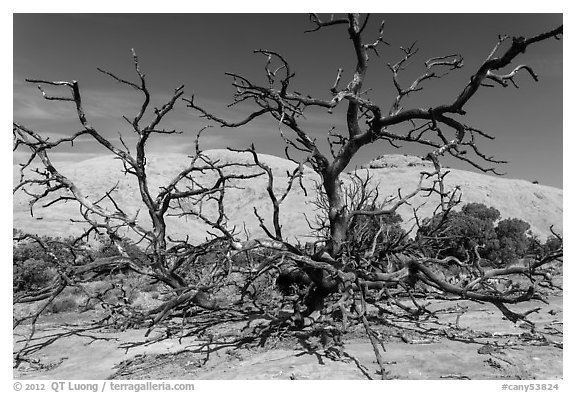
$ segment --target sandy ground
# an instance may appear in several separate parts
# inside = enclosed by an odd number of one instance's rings
[[[378,368],[370,342],[361,329],[357,328],[343,336],[341,347],[330,341],[320,342],[317,331],[260,346],[256,345],[238,347],[217,336],[209,347],[205,341],[188,337],[182,339],[174,338],[153,342],[153,337],[144,338],[144,329],[130,330],[122,332],[88,331],[60,339],[33,355],[34,361],[23,363],[13,371],[15,379],[295,379],[379,379]],[[384,342],[386,351],[383,355],[388,377],[400,379],[561,379],[563,375],[562,296],[553,296],[548,305],[539,302],[512,307],[516,311],[542,307],[538,313],[531,314],[531,318],[536,324],[534,329],[524,323],[515,324],[502,318],[501,313],[491,305],[482,305],[466,301],[450,302],[436,302],[428,308],[441,311],[437,313],[438,318],[413,322],[387,314],[372,318],[372,324]],[[63,330],[61,321],[75,317],[62,315],[54,320],[48,319],[38,326],[38,334],[45,337]],[[15,351],[21,346],[18,342],[25,328],[15,330]],[[241,332],[239,325],[226,327],[228,331]]]

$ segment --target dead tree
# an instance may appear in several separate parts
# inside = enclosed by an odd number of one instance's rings
[[[151,95],[137,57],[133,50],[133,61],[137,78],[136,82],[123,79],[108,71],[97,69],[122,85],[134,89],[141,94],[142,102],[136,115],[124,117],[136,136],[135,146],[131,146],[120,136],[119,143],[115,143],[90,123],[83,107],[81,90],[78,81],[55,81],[27,78],[27,82],[36,84],[46,100],[75,106],[80,131],[56,140],[50,139],[41,130],[37,131],[17,122],[13,123],[14,150],[28,150],[30,154],[26,162],[20,165],[20,181],[12,191],[26,193],[30,198],[30,211],[32,216],[37,205],[45,208],[62,203],[76,203],[83,219],[76,225],[84,225],[84,231],[69,247],[70,255],[82,254],[82,250],[74,246],[96,234],[105,235],[117,249],[120,257],[96,260],[75,266],[73,258],[62,258],[50,252],[52,245],[32,234],[17,235],[14,240],[18,242],[35,242],[48,252],[52,266],[58,271],[53,282],[39,290],[15,296],[14,303],[46,301],[36,312],[14,320],[14,328],[27,320],[35,322],[48,305],[68,286],[80,286],[105,272],[127,268],[169,289],[173,295],[163,306],[148,311],[134,319],[149,320],[153,326],[182,304],[190,304],[209,309],[216,309],[222,306],[208,295],[211,289],[220,285],[228,272],[225,258],[217,260],[208,277],[194,280],[188,271],[198,269],[194,264],[204,255],[235,240],[235,228],[229,229],[224,203],[226,189],[238,186],[233,183],[263,175],[256,165],[218,162],[202,152],[199,141],[203,129],[197,135],[194,149],[186,166],[156,191],[151,187],[147,165],[147,144],[153,136],[169,137],[179,131],[163,129],[161,124],[184,93],[183,86],[176,88],[168,101],[158,109],[150,107]],[[124,175],[137,180],[138,196],[148,220],[142,219],[140,210],[132,213],[127,212],[116,199],[118,184],[91,199],[69,178],[63,175],[51,158],[51,152],[64,144],[72,144],[81,137],[88,138],[105,149],[122,163]],[[199,220],[207,225],[208,230],[205,244],[191,244],[188,238],[180,239],[170,238],[166,221],[167,216]],[[127,240],[143,250],[142,258],[130,257],[123,246]],[[45,90],[46,86],[62,89],[61,95],[50,95]],[[132,319],[128,324],[140,322]]]
[[[503,162],[485,154],[478,148],[477,139],[494,137],[462,122],[466,104],[480,88],[491,82],[507,87],[523,69],[537,81],[537,74],[528,65],[518,65],[508,74],[500,72],[533,44],[562,35],[562,27],[530,38],[501,37],[492,51],[451,102],[428,108],[403,108],[404,98],[421,90],[427,81],[443,78],[463,66],[463,58],[457,54],[434,57],[425,62],[426,72],[405,86],[399,76],[417,51],[414,45],[401,48],[404,54],[397,62],[388,64],[397,95],[387,110],[369,99],[364,86],[369,57],[384,45],[384,23],[374,41],[366,42],[362,36],[370,18],[351,14],[345,17],[326,20],[311,14],[312,31],[341,25],[347,29],[357,63],[349,81],[344,87],[344,71],[339,68],[328,98],[316,98],[291,90],[290,85],[294,75],[287,60],[276,51],[256,50],[267,59],[264,69],[268,83],[258,84],[239,74],[229,73],[236,91],[233,104],[251,101],[257,108],[241,121],[231,122],[206,111],[192,97],[184,100],[204,117],[224,127],[235,128],[248,124],[257,117],[270,116],[278,122],[288,158],[292,160],[291,149],[303,153],[306,157],[288,177],[288,184],[280,195],[275,193],[273,172],[260,160],[254,148],[249,148],[254,164],[225,164],[213,161],[200,150],[198,139],[189,164],[155,194],[150,189],[146,166],[146,144],[153,135],[165,137],[177,131],[161,129],[160,124],[183,95],[183,87],[178,87],[168,102],[160,108],[150,109],[150,93],[135,53],[134,60],[138,83],[125,80],[108,71],[99,70],[122,84],[143,94],[142,106],[134,117],[124,117],[138,138],[133,153],[123,139],[116,146],[90,124],[83,109],[80,89],[77,82],[32,79],[47,100],[70,102],[76,109],[81,131],[54,141],[19,123],[13,123],[14,149],[28,148],[32,155],[23,165],[21,181],[13,190],[27,192],[32,198],[32,209],[39,202],[46,206],[66,202],[77,203],[84,221],[90,225],[82,237],[98,232],[106,233],[123,254],[120,240],[129,232],[146,253],[146,260],[123,259],[104,263],[124,265],[171,288],[173,296],[160,307],[148,311],[146,316],[156,325],[181,305],[191,303],[212,310],[220,308],[220,303],[205,293],[219,284],[232,269],[230,262],[238,254],[264,248],[273,252],[258,266],[243,272],[248,282],[274,269],[286,274],[289,282],[304,288],[294,303],[294,320],[297,327],[339,310],[344,330],[350,320],[358,320],[367,331],[384,378],[385,371],[378,347],[379,336],[367,322],[368,304],[385,297],[410,314],[417,315],[424,310],[412,294],[416,282],[454,297],[493,303],[511,320],[525,318],[505,306],[536,298],[541,268],[554,261],[562,260],[562,247],[546,253],[528,266],[486,270],[470,257],[466,260],[425,257],[415,242],[398,242],[397,249],[406,255],[401,268],[394,272],[372,267],[379,231],[363,244],[372,244],[362,256],[346,253],[351,228],[357,228],[362,218],[390,215],[418,194],[439,195],[438,214],[447,214],[459,200],[458,189],[446,190],[443,181],[447,172],[442,169],[440,158],[448,154],[483,171],[497,173],[493,165]],[[128,215],[114,199],[114,188],[104,191],[99,199],[87,199],[74,183],[59,171],[49,157],[51,150],[82,137],[90,137],[122,162],[126,174],[135,178],[150,224],[144,224],[137,215]],[[431,148],[426,158],[433,163],[433,170],[421,172],[418,186],[380,204],[363,181],[347,195],[341,176],[353,157],[365,146],[381,139],[396,147],[398,143],[412,143]],[[326,230],[324,248],[312,255],[298,245],[288,243],[282,233],[280,205],[302,175],[302,166],[308,162],[321,178],[319,207],[325,211],[326,218],[319,230]],[[272,228],[268,227],[258,211],[254,212],[269,239],[238,242],[234,230],[228,229],[225,211],[224,195],[231,182],[262,175],[268,176],[267,193],[273,206]],[[331,110],[346,104],[346,133],[327,132],[330,154],[325,154],[303,125],[305,112],[312,108]],[[165,219],[167,214],[196,218],[206,223],[213,232],[213,239],[202,245],[192,245],[185,239],[169,239]],[[209,251],[219,241],[230,246],[222,268],[210,271],[203,287],[183,276],[182,269]],[[20,299],[52,299],[75,277],[82,280],[102,267],[102,262],[76,269],[63,263],[61,279],[46,291]],[[493,279],[516,274],[527,275],[533,284],[528,288],[503,292],[491,285]],[[470,280],[450,282],[437,271],[446,265],[453,265]],[[53,96],[43,91],[46,85],[65,89],[69,95]],[[208,185],[198,179],[205,172],[215,173],[217,179]],[[416,308],[407,307],[397,299],[408,295]],[[241,174],[233,170],[241,165],[252,168],[252,172]],[[210,215],[203,208],[209,202],[215,206],[216,215]],[[145,114],[150,112],[151,122],[144,124]],[[371,294],[376,289],[380,297]]]
[[[368,98],[364,84],[369,66],[369,56],[379,54],[380,46],[389,44],[384,41],[384,21],[380,26],[379,35],[372,41],[366,41],[363,34],[370,18],[352,14],[327,20],[313,13],[310,18],[313,27],[309,32],[341,26],[345,28],[351,41],[356,64],[347,84],[343,82],[344,71],[339,68],[328,98],[317,98],[292,90],[291,83],[295,75],[287,59],[275,51],[262,49],[254,50],[257,54],[265,56],[266,83],[255,82],[238,73],[228,73],[236,90],[232,105],[250,101],[256,108],[242,120],[232,122],[208,112],[192,97],[187,100],[189,107],[199,112],[201,116],[223,127],[234,128],[241,127],[262,116],[270,116],[278,122],[281,135],[286,143],[286,155],[290,160],[289,149],[304,153],[306,158],[320,177],[326,217],[325,225],[327,232],[323,258],[298,255],[286,250],[282,256],[297,262],[316,285],[309,292],[307,315],[324,307],[324,298],[335,291],[343,294],[340,305],[349,300],[351,291],[356,291],[363,300],[363,288],[386,288],[391,281],[405,285],[420,280],[444,292],[493,303],[499,306],[529,299],[534,293],[530,291],[512,296],[495,292],[483,293],[479,285],[492,275],[511,274],[510,270],[477,272],[478,278],[464,288],[451,285],[441,279],[427,266],[454,262],[463,268],[467,261],[450,261],[426,259],[416,252],[403,269],[403,273],[369,273],[362,269],[346,272],[347,263],[343,251],[348,240],[350,224],[359,216],[374,216],[391,214],[417,194],[421,192],[440,195],[440,211],[448,212],[458,199],[457,190],[445,190],[443,180],[446,172],[441,169],[440,157],[448,155],[465,162],[482,171],[498,174],[495,165],[505,162],[483,153],[478,146],[477,138],[494,139],[491,135],[465,123],[462,119],[466,114],[466,105],[480,89],[492,82],[506,88],[510,83],[517,87],[516,78],[522,70],[537,81],[537,73],[528,65],[518,65],[509,72],[502,71],[533,45],[551,38],[559,39],[563,32],[562,26],[532,37],[500,37],[493,49],[451,102],[427,108],[404,108],[405,98],[422,90],[429,81],[446,77],[463,66],[463,57],[458,54],[441,55],[424,61],[426,71],[409,84],[401,81],[402,72],[418,51],[414,44],[401,49],[404,55],[394,63],[388,63],[396,95],[388,109]],[[426,158],[434,164],[434,171],[422,172],[419,185],[405,194],[399,194],[396,200],[377,210],[356,209],[348,205],[341,175],[352,159],[363,147],[378,140],[383,140],[395,147],[400,143],[411,143],[431,148]],[[306,111],[314,108],[325,109],[330,113],[339,105],[346,105],[346,133],[338,134],[330,130],[327,135],[331,156],[324,153],[304,125]],[[560,249],[556,254],[552,254],[522,272],[532,272],[544,262],[561,258],[562,253]],[[276,214],[273,219],[275,229],[280,226]],[[423,185],[426,179],[432,179],[432,185]],[[277,232],[269,237],[278,240]],[[276,199],[272,198],[273,205],[277,206]],[[359,314],[361,309],[354,303]]]
[[[327,197],[329,228],[326,251],[336,259],[346,239],[346,228],[353,217],[364,213],[360,211],[350,211],[346,205],[340,177],[354,155],[364,146],[378,140],[386,140],[393,146],[401,142],[418,144],[432,148],[428,156],[440,173],[439,157],[448,154],[483,171],[497,173],[495,168],[485,166],[502,162],[482,153],[475,142],[477,138],[494,138],[488,134],[466,124],[458,118],[466,114],[465,106],[478,90],[491,81],[505,87],[510,83],[516,85],[515,77],[524,69],[534,80],[538,80],[537,75],[529,65],[519,65],[507,74],[497,73],[510,64],[531,45],[562,34],[562,26],[534,37],[501,37],[491,52],[452,102],[428,108],[403,108],[404,98],[423,89],[423,85],[430,80],[443,78],[463,66],[463,58],[456,53],[428,59],[425,63],[426,72],[408,84],[401,83],[400,76],[407,63],[419,51],[415,46],[401,47],[404,54],[395,64],[388,63],[397,95],[388,110],[367,98],[364,83],[369,67],[369,55],[379,53],[380,46],[384,45],[384,22],[380,27],[379,35],[374,41],[366,42],[363,35],[370,16],[363,18],[355,14],[324,20],[314,13],[309,19],[315,27],[309,32],[340,25],[346,28],[356,59],[355,69],[348,83],[343,83],[343,69],[338,69],[334,84],[330,89],[331,98],[316,98],[290,90],[290,84],[295,75],[286,59],[275,51],[259,49],[254,52],[266,56],[265,72],[268,84],[258,84],[239,74],[228,73],[236,90],[233,103],[252,102],[257,108],[243,120],[231,122],[210,113],[201,107],[193,97],[187,100],[190,107],[200,112],[202,116],[222,126],[231,128],[240,127],[261,116],[271,116],[293,133],[294,137],[281,132],[288,146],[307,154],[314,169],[321,177],[323,191]],[[313,108],[324,108],[330,112],[339,105],[346,105],[346,135],[329,132],[327,136],[332,156],[325,155],[303,125],[305,110]],[[377,214],[387,214],[395,211],[398,204]],[[504,50],[500,48],[509,42],[509,47]]]

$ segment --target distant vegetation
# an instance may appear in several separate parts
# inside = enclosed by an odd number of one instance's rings
[[[420,242],[425,245],[425,256],[441,259],[451,257],[466,260],[472,259],[476,246],[485,266],[498,267],[510,266],[525,258],[537,258],[561,247],[561,242],[555,235],[542,242],[529,231],[530,225],[521,219],[511,218],[499,220],[501,214],[497,209],[478,203],[469,203],[464,205],[460,211],[452,211],[425,219],[413,238],[401,227],[402,217],[396,213],[383,216],[360,216],[353,222],[348,231],[346,245],[346,251],[352,259],[357,255],[363,255],[369,252],[375,252],[378,270],[391,271],[400,269],[402,264],[397,258],[408,246]],[[38,238],[40,242],[33,240],[15,243],[13,247],[13,286],[15,293],[37,290],[45,286],[58,275],[58,265],[64,260],[75,266],[85,264],[104,259],[123,257],[116,246],[107,238],[102,237],[99,242],[91,244],[80,242],[71,237],[65,238],[43,236]],[[121,245],[132,259],[147,260],[146,252],[131,242],[122,239]],[[186,275],[191,276],[200,276],[202,272],[192,269]],[[210,255],[210,258],[224,259],[224,252],[219,255]],[[390,270],[390,258],[396,261],[396,267]],[[376,205],[364,206],[367,210],[380,208]],[[74,249],[84,251],[74,253]]]
[[[460,211],[451,211],[446,214],[442,213],[423,221],[423,225],[418,230],[417,239],[434,239],[427,244],[426,255],[437,258],[455,257],[461,259],[470,259],[476,247],[486,265],[502,267],[511,265],[528,256],[540,256],[544,250],[551,250],[558,246],[557,237],[551,236],[543,243],[529,231],[531,225],[519,218],[508,218],[498,221],[500,213],[497,209],[478,203],[470,203],[463,206]]]

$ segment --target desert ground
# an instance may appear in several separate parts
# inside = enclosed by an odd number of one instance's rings
[[[361,325],[354,326],[339,339],[332,335],[333,327],[320,325],[294,334],[272,334],[258,338],[243,333],[249,326],[266,325],[270,322],[260,315],[219,325],[199,336],[165,337],[160,329],[145,337],[145,328],[116,331],[91,328],[91,322],[97,318],[97,312],[80,313],[49,314],[38,323],[36,342],[43,342],[65,332],[62,337],[33,355],[30,362],[24,362],[14,369],[14,379],[198,379],[202,380],[251,379],[380,379],[374,353]],[[562,294],[558,292],[549,298],[549,305],[534,301],[512,309],[519,311],[542,307],[537,313],[531,315],[535,327],[521,322],[515,324],[505,319],[494,306],[465,301],[431,301],[429,309],[435,312],[433,317],[412,321],[390,314],[372,313],[372,325],[385,343],[384,361],[389,378],[406,380],[425,379],[532,379],[552,380],[563,378],[563,315]],[[21,326],[14,333],[15,351],[22,345],[21,341],[29,326]]]

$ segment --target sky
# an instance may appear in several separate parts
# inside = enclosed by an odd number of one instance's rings
[[[265,57],[252,53],[256,49],[274,50],[285,57],[296,75],[291,83],[295,90],[328,100],[338,67],[344,69],[343,82],[349,81],[354,65],[354,52],[344,26],[334,26],[311,33],[304,32],[312,27],[306,14],[13,14],[13,119],[54,138],[79,130],[72,103],[44,101],[35,85],[24,82],[26,78],[78,81],[89,121],[104,135],[116,141],[120,132],[129,144],[136,140],[122,116],[134,117],[142,101],[138,91],[119,84],[96,70],[98,66],[131,81],[137,81],[130,50],[135,49],[152,95],[152,105],[161,106],[179,85],[184,85],[185,96],[195,95],[196,103],[228,120],[239,120],[256,107],[248,105],[226,107],[232,102],[234,90],[225,72],[234,72],[265,85]],[[522,73],[516,78],[520,88],[482,88],[465,107],[467,114],[461,121],[496,137],[493,141],[482,141],[480,145],[486,155],[510,161],[497,167],[506,177],[524,179],[563,188],[563,40],[548,40],[529,47],[508,70],[519,64],[530,64],[539,76],[539,83]],[[442,79],[429,81],[423,91],[410,96],[403,107],[428,107],[452,102],[494,46],[499,35],[530,36],[553,29],[562,23],[562,14],[378,14],[372,15],[365,36],[367,41],[375,40],[381,20],[385,20],[384,38],[390,45],[380,47],[380,56],[371,55],[365,87],[370,88],[369,99],[387,110],[392,103],[395,93],[387,63],[395,63],[402,57],[400,46],[408,46],[415,42],[419,50],[400,79],[406,86],[425,71],[424,62],[430,57],[458,53],[464,57],[464,67]],[[259,152],[282,156],[284,147],[276,121],[259,119],[240,129],[213,128],[204,133],[201,143],[203,148],[247,147],[253,142]],[[182,135],[154,137],[148,146],[152,153],[191,153],[195,134],[208,122],[180,101],[172,114],[162,123],[164,128],[182,131]],[[345,133],[345,104],[332,113],[321,110],[310,110],[302,124],[322,146],[330,127]],[[425,154],[427,150],[409,145],[397,150],[383,141],[361,150],[349,166],[350,170],[382,154]],[[69,161],[89,158],[106,152],[83,140],[53,156],[56,161]],[[474,171],[470,165],[445,159],[448,166]],[[23,158],[17,153],[12,156],[15,163]],[[56,95],[59,90],[46,90]]]

